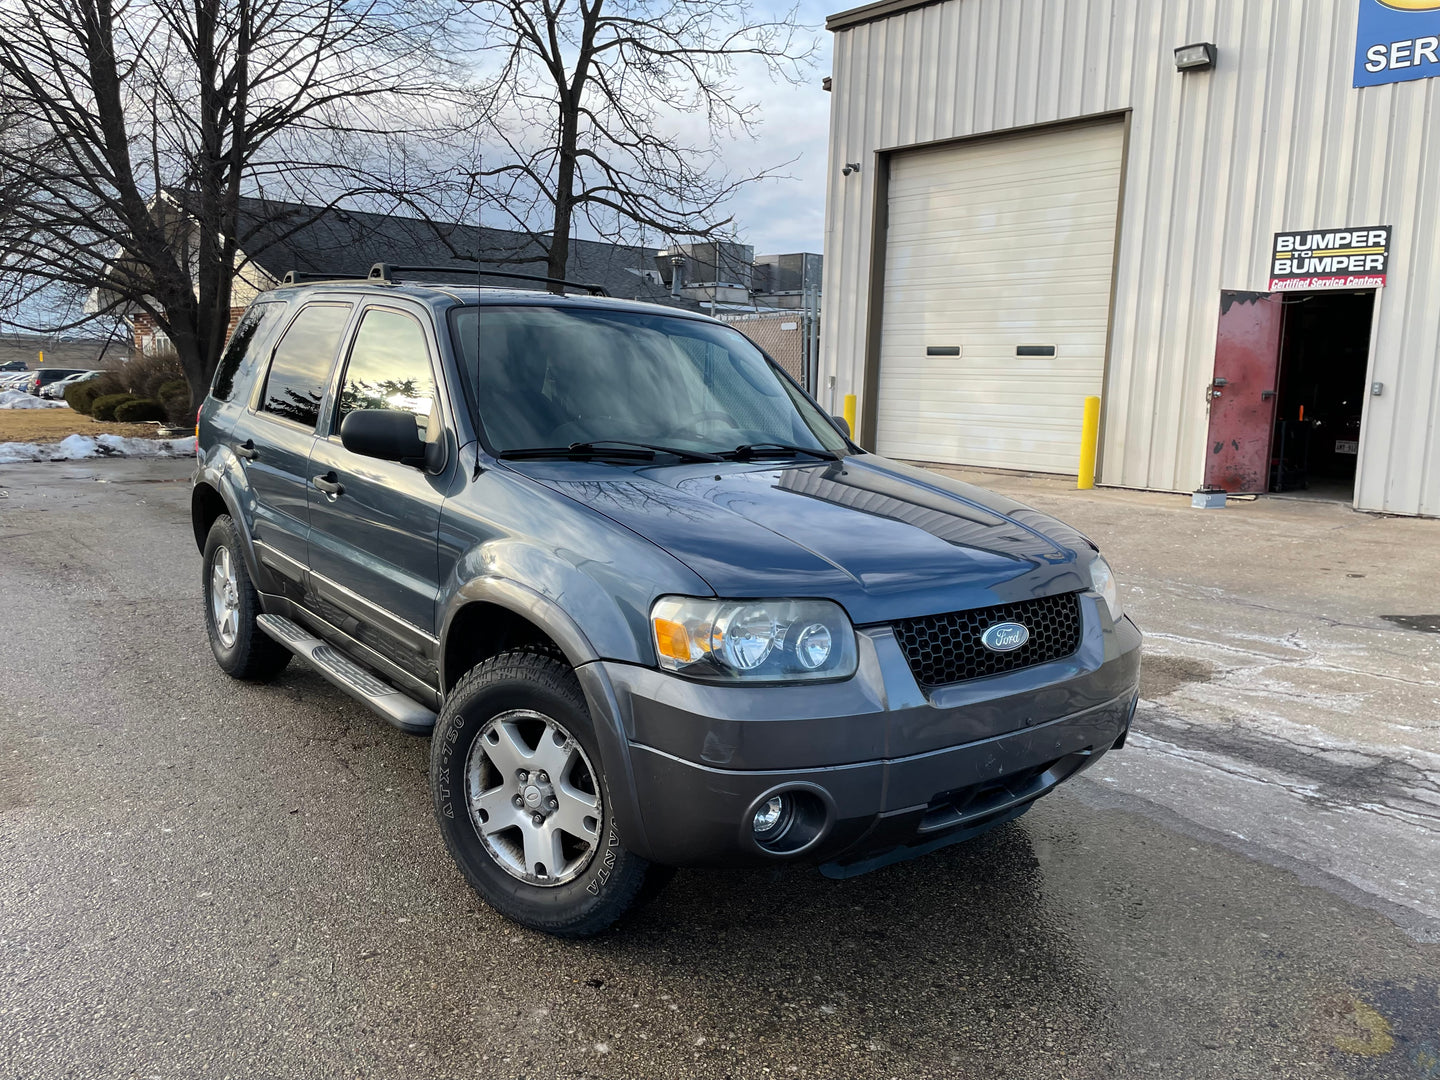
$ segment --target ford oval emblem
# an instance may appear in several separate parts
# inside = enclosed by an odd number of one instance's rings
[[[1013,652],[1023,646],[1030,640],[1030,634],[1026,626],[1013,622],[1007,622],[994,625],[985,630],[981,636],[981,643],[989,650],[999,653]]]

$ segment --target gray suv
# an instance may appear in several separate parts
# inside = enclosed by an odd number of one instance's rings
[[[237,679],[270,679],[295,655],[401,730],[431,736],[431,784],[438,827],[465,878],[499,912],[531,928],[573,937],[602,931],[679,866],[808,863],[843,878],[966,839],[1020,815],[1042,796],[1124,742],[1137,700],[1141,634],[1123,614],[1110,568],[1089,540],[1056,520],[989,492],[865,452],[772,360],[736,331],[702,315],[598,296],[423,282],[424,273],[377,265],[368,278],[291,284],[260,295],[237,328],[199,415],[199,457],[191,501],[211,647],[220,666]]]

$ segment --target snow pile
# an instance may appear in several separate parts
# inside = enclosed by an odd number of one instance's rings
[[[0,409],[55,408],[68,408],[64,401],[39,398],[18,390],[0,391]]]
[[[92,436],[74,434],[55,444],[0,443],[0,464],[26,462],[77,460],[102,457],[127,457],[132,458],[181,457],[194,455],[194,436],[165,440],[130,438],[107,434]]]

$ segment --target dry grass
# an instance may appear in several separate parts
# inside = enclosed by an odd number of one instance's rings
[[[87,435],[112,434],[129,437],[157,437],[157,427],[151,424],[99,422],[67,408],[63,409],[0,409],[0,442],[55,443],[75,433]]]

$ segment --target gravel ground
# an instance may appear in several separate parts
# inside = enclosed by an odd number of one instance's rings
[[[271,686],[236,685],[217,671],[204,640],[196,554],[188,528],[188,462],[105,462],[0,467],[0,890],[0,1077],[96,1077],[759,1078],[763,1077],[1431,1078],[1440,1059],[1440,947],[1419,943],[1388,918],[1167,814],[1146,799],[1110,804],[1100,782],[1048,797],[1027,818],[976,843],[842,883],[808,873],[682,872],[653,904],[608,936],[567,944],[514,928],[481,905],[449,862],[430,819],[425,741],[395,733],[297,663]]]

